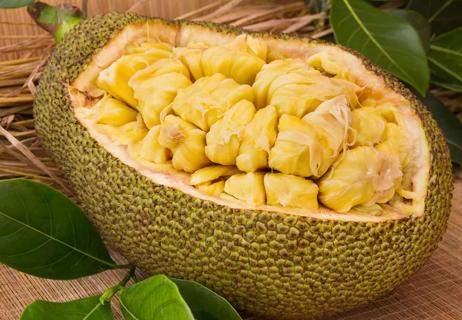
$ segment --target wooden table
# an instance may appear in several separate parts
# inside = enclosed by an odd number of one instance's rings
[[[336,318],[336,320],[351,320],[355,319],[382,320],[462,320],[462,179],[458,179],[455,185],[452,213],[449,222],[447,231],[439,247],[422,269],[393,293],[382,299]],[[107,288],[114,285],[123,277],[124,271],[109,271],[87,278],[71,281],[54,281],[35,278],[13,270],[5,266],[0,266],[0,320],[14,320],[18,319],[24,307],[28,304],[37,299],[56,301],[64,301],[101,293]],[[121,320],[120,313],[116,310],[116,318]]]

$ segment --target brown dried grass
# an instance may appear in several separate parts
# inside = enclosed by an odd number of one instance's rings
[[[33,101],[36,90],[36,85],[43,67],[54,45],[52,36],[26,36],[16,37],[19,41],[14,44],[0,47],[0,52],[20,52],[21,59],[0,61],[0,179],[24,177],[52,185],[69,195],[73,195],[62,175],[43,149],[35,132],[32,110]],[[312,14],[309,7],[302,1],[278,2],[253,2],[241,0],[222,1],[217,1],[178,17],[182,19],[199,20],[206,20],[221,23],[225,23],[253,31],[288,32],[295,32],[307,37],[318,38],[331,34],[332,30],[328,26],[325,13]],[[438,89],[433,91],[452,111],[457,112],[462,121],[462,95],[445,90]],[[128,11],[138,12],[146,0],[140,0],[131,7]]]

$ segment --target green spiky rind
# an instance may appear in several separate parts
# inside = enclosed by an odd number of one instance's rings
[[[135,170],[123,164],[94,141],[72,112],[66,86],[83,70],[93,54],[121,29],[128,24],[149,19],[130,14],[110,14],[90,19],[73,29],[58,46],[42,76],[35,105],[36,128],[43,142],[75,190],[83,207],[97,226],[104,239],[133,263],[150,272],[197,280],[226,297],[238,309],[270,319],[309,319],[341,312],[373,300],[392,290],[420,267],[436,247],[445,229],[449,213],[452,190],[451,164],[448,150],[441,132],[427,110],[395,79],[383,73],[362,57],[367,67],[385,79],[389,85],[409,98],[424,126],[432,157],[425,216],[418,218],[409,218],[378,223],[329,221],[271,212],[232,209],[192,197],[177,190],[155,184]],[[228,27],[202,23],[204,27],[217,29],[223,32],[239,32]],[[296,37],[274,35],[283,39]]]

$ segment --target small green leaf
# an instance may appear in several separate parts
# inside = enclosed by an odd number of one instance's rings
[[[114,318],[110,305],[110,302],[101,303],[99,295],[62,303],[43,301],[36,301],[26,307],[26,308],[22,314],[20,320],[113,320]]]
[[[433,76],[431,81],[434,85],[453,91],[458,92],[462,92],[462,84],[451,83],[447,83],[439,79],[435,76],[434,78]]]
[[[416,11],[410,10],[398,9],[400,10],[391,10],[387,12],[393,15],[400,17],[408,21],[410,25],[412,25],[418,34],[420,38],[422,44],[426,51],[428,51],[430,44],[431,31],[430,26],[426,18]]]
[[[26,6],[34,1],[35,0],[0,0],[0,8],[9,9],[14,8],[18,8]]]
[[[462,0],[410,0],[407,7],[410,9],[420,12],[429,22],[431,24],[432,32],[439,34],[449,31],[457,27],[462,26],[462,20],[461,16],[462,8]]]
[[[404,19],[387,13],[376,8],[362,0],[332,0],[330,20],[337,42],[358,51],[386,70],[417,89],[421,94],[425,94],[429,84],[429,71],[425,51],[418,34],[412,26]]]
[[[462,26],[447,33],[441,35],[437,37],[432,41],[428,58],[430,65],[431,71],[437,83],[443,83],[450,87],[458,87],[462,86]]]
[[[455,115],[446,108],[440,101],[430,94],[425,97],[419,97],[430,112],[431,112],[445,136],[446,141],[449,147],[451,154],[452,161],[461,165],[462,165],[462,125]]]
[[[194,316],[187,304],[183,299],[176,285],[170,279],[163,275],[158,275],[149,278],[137,283],[122,291],[120,298],[121,309],[125,319],[130,320],[194,320]]]
[[[0,180],[0,262],[20,271],[36,276],[53,279],[72,279],[97,273],[117,266],[110,257],[96,230],[78,206],[61,193],[43,184],[24,179]]]
[[[183,298],[189,306],[196,320],[242,320],[242,319],[237,312],[227,300],[199,283],[192,281],[172,278],[171,280],[176,284]]]

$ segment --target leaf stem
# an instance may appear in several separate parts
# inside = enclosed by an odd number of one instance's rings
[[[123,289],[130,279],[134,277],[135,273],[136,267],[132,265],[130,265],[130,269],[129,270],[121,281],[116,285],[115,286],[108,289],[101,295],[100,300],[101,304],[103,304],[110,301],[115,294],[122,289]]]

